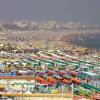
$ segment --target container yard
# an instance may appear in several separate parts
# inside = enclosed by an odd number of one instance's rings
[[[47,100],[45,98],[50,96],[53,95],[53,99],[58,97],[59,96],[65,100],[65,98],[70,98],[69,100],[76,97],[80,97],[82,96],[89,99],[97,98],[100,94],[100,72],[97,70],[100,70],[99,63],[100,60],[98,56],[94,55],[96,54],[91,55],[89,59],[85,59],[86,56],[87,58],[87,54],[85,54],[86,50],[84,49],[85,50],[80,49],[80,51],[75,50],[75,49],[70,51],[66,49],[67,50],[62,51],[58,50],[46,50],[48,51],[42,50],[38,50],[38,51],[34,53],[34,49],[31,50],[31,53],[29,48],[28,50],[21,53],[7,53],[1,52],[0,69],[0,93],[1,97],[5,96],[6,97],[11,97],[15,100],[19,100],[18,97],[21,99],[27,97],[27,99],[22,99],[25,100],[38,100],[40,96],[41,98],[43,95],[43,100]],[[79,55],[81,51],[83,54]],[[89,56],[91,53],[90,51]],[[61,99],[56,99],[59,100]]]

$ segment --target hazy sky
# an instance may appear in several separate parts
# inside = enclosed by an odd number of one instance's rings
[[[42,20],[51,20],[49,19],[64,21],[71,21],[89,23],[99,24],[100,26],[100,0],[0,0],[0,20],[14,20],[14,19],[18,20],[22,20],[27,19],[35,21]]]

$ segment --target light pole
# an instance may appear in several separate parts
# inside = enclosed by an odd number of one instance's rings
[[[74,96],[74,94],[73,84],[72,82],[71,88],[72,100]]]
[[[62,87],[62,100],[63,100],[63,93],[64,95],[63,90],[63,84]]]

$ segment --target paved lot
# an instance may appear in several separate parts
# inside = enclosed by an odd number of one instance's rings
[[[68,98],[56,97],[15,97],[14,100],[72,100],[72,98]]]

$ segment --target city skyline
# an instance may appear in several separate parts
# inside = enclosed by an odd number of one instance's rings
[[[55,20],[67,22],[71,21],[76,22],[86,23],[93,24],[99,24],[100,26],[100,20],[99,22],[100,14],[100,5],[99,7],[100,1],[98,0],[66,0],[34,0],[0,0],[0,20],[30,20],[34,21],[49,20]]]

